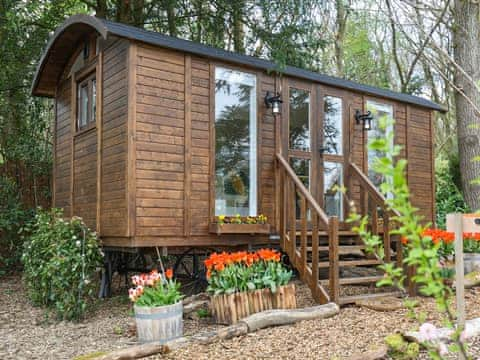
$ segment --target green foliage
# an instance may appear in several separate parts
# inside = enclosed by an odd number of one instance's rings
[[[165,283],[158,281],[155,286],[148,286],[144,287],[143,294],[134,302],[138,306],[143,306],[154,307],[158,306],[171,305],[176,303],[180,301],[183,296],[180,291],[181,284],[173,280],[166,280]]]
[[[277,292],[277,288],[288,284],[292,276],[292,271],[288,270],[282,263],[273,261],[260,261],[249,266],[238,264],[227,265],[222,271],[213,271],[209,279],[209,283],[207,291],[216,295],[221,294],[231,294],[237,292],[252,291],[258,289],[270,288],[273,293]]]
[[[31,220],[34,212],[31,210],[25,210],[22,205],[19,194],[19,190],[15,181],[11,178],[7,176],[0,176],[0,275],[14,269],[19,262],[21,254],[21,246],[22,242],[19,234],[23,225]]]
[[[196,313],[197,315],[200,319],[209,317],[210,315],[210,313],[208,309],[202,309],[204,308],[197,310]]]
[[[436,165],[436,223],[437,227],[445,229],[446,225],[446,215],[449,213],[465,213],[469,212],[469,209],[458,186],[459,179],[458,160],[453,158],[448,161],[439,161]]]
[[[75,217],[70,220],[63,220],[62,211],[58,209],[52,209],[48,211],[39,210],[33,222],[26,227],[27,233],[31,235],[25,239],[23,250],[22,260],[24,267],[24,280],[30,298],[34,304],[53,309],[59,319],[73,320],[81,318],[86,311],[89,300],[93,295],[95,274],[102,264],[102,255],[98,245],[96,233],[90,231],[80,218]]]
[[[413,266],[416,270],[416,274],[410,279],[417,284],[420,292],[424,295],[434,297],[436,301],[438,310],[448,326],[453,327],[454,317],[450,309],[453,292],[451,288],[445,284],[443,270],[439,263],[440,255],[438,251],[441,244],[435,244],[429,236],[423,236],[426,226],[422,225],[422,219],[417,213],[417,209],[412,206],[410,200],[410,194],[406,178],[406,167],[407,163],[405,159],[394,160],[400,153],[400,146],[391,146],[394,135],[392,131],[384,138],[377,138],[368,143],[369,149],[384,152],[385,156],[374,161],[372,169],[386,178],[385,182],[381,184],[380,189],[386,198],[386,204],[389,211],[394,211],[398,214],[392,218],[396,225],[395,229],[391,231],[391,235],[398,235],[403,239],[407,240],[404,246],[403,266]],[[358,214],[354,213],[349,216],[349,221],[359,224],[354,228],[363,239],[369,249],[380,249],[379,253],[382,258],[384,253],[383,243],[367,229],[367,220]],[[403,267],[398,267],[392,263],[381,266],[385,272],[387,278],[376,285],[395,285],[402,289],[405,276]],[[465,347],[458,337],[452,339],[465,355]],[[381,119],[379,126],[384,129],[388,128],[390,120],[386,119]],[[433,349],[431,354],[438,354],[437,349]]]
[[[388,347],[388,355],[396,360],[414,360],[418,358],[420,349],[418,343],[409,343],[403,339],[402,334],[392,334],[385,337],[385,342]]]

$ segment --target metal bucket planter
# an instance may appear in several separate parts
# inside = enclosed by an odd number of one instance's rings
[[[183,321],[182,317],[183,313],[183,303],[180,301],[175,304],[156,307],[152,307],[134,306],[138,340],[142,343],[153,342],[157,342],[164,343],[168,341],[183,336]]]
[[[478,253],[465,253],[464,256],[464,270],[466,274],[475,271],[480,271],[480,254]]]

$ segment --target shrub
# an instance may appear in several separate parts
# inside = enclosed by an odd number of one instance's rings
[[[222,294],[229,294],[233,293],[266,288],[270,288],[275,294],[277,287],[288,284],[292,276],[292,272],[287,269],[280,261],[280,253],[274,250],[262,249],[255,252],[249,253],[245,251],[230,253],[212,254],[209,258],[205,260],[205,264],[207,271],[208,286],[207,291],[215,295]]]
[[[102,263],[102,255],[98,245],[96,233],[90,231],[79,217],[73,217],[70,221],[62,218],[62,211],[58,209],[52,209],[48,211],[38,210],[34,220],[27,228],[30,235],[24,243],[24,249],[22,257],[24,268],[24,281],[27,287],[29,296],[34,304],[44,306],[55,311],[59,319],[75,320],[82,317],[93,294],[95,273]]]
[[[155,270],[148,274],[142,274],[133,276],[132,281],[134,288],[129,289],[129,298],[138,306],[144,306],[153,307],[169,305],[173,305],[182,299],[182,295],[180,291],[180,284],[173,279],[173,270],[168,268],[163,276]]]
[[[385,342],[389,348],[388,355],[394,359],[399,360],[414,360],[418,358],[420,349],[418,343],[409,343],[403,339],[402,334],[392,334],[385,337]]]

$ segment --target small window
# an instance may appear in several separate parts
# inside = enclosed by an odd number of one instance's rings
[[[96,80],[94,76],[91,76],[86,79],[78,83],[77,88],[77,130],[81,130],[87,128],[88,126],[96,121]]]

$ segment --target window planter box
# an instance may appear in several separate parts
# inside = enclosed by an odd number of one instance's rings
[[[211,296],[211,308],[213,316],[218,324],[225,324],[229,325],[237,323],[241,319],[258,312],[274,309],[296,309],[295,284],[291,283],[277,289],[276,293],[272,293],[269,288],[252,291],[218,295]]]
[[[181,337],[183,334],[183,304],[181,300],[175,304],[155,307],[134,306],[135,317],[137,330],[138,339],[140,343],[157,342],[163,343],[170,340]]]
[[[226,234],[270,234],[270,230],[271,228],[270,224],[236,224],[226,223],[222,224],[216,223],[211,223],[209,227],[210,233],[216,233],[217,235]]]

